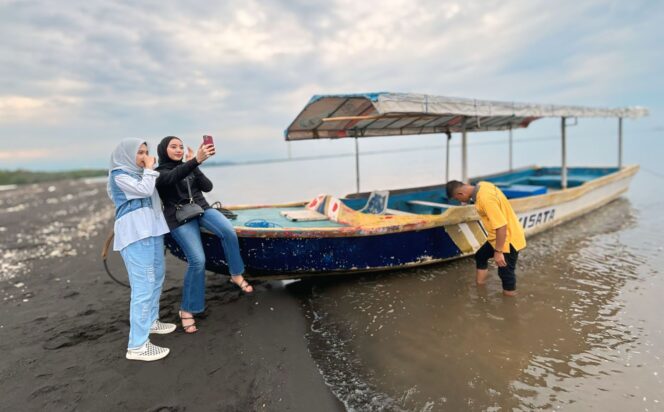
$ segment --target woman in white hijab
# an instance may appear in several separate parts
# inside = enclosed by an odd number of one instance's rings
[[[161,202],[154,186],[159,173],[153,170],[157,159],[149,155],[147,145],[143,140],[136,138],[128,138],[122,140],[111,155],[107,191],[116,208],[114,228],[115,235],[113,248],[121,254],[127,270],[131,287],[130,318],[130,330],[126,358],[133,360],[152,361],[164,358],[169,354],[169,349],[153,345],[149,339],[149,334],[167,334],[175,330],[176,324],[163,323],[158,320],[159,312],[159,300],[164,277],[163,235],[169,231],[162,212]]]

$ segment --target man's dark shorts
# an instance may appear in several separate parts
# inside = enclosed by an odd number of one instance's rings
[[[518,258],[518,253],[510,243],[510,253],[504,253],[505,260],[507,264],[505,267],[498,267],[498,274],[502,282],[503,289],[507,291],[512,291],[516,290],[516,276],[515,271]],[[487,241],[475,254],[476,265],[477,269],[483,270],[488,268],[488,260],[493,257],[495,251],[491,244]]]

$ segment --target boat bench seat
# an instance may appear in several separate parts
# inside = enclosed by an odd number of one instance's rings
[[[384,210],[385,214],[392,215],[415,215],[412,213],[400,210],[394,209],[388,209],[390,208]]]
[[[416,200],[407,201],[407,203],[411,205],[430,207],[436,209],[446,209],[452,207],[457,207],[457,205],[448,204]]]
[[[280,211],[280,215],[284,217],[290,221],[296,222],[315,221],[324,221],[330,219],[324,214],[322,214],[314,210],[304,208],[300,210],[290,210]]]
[[[561,183],[562,177],[559,175],[545,175],[543,176],[537,176],[529,177],[527,181],[531,184],[536,185],[543,185],[548,187],[559,188],[561,187]],[[579,186],[591,179],[587,177],[581,176],[568,176],[567,181],[568,187],[572,187]]]
[[[526,183],[528,179],[528,177],[518,177],[518,178],[510,180],[495,180],[497,181],[488,180],[492,183],[497,186],[510,186],[519,184]]]
[[[547,193],[547,187],[539,185],[512,185],[505,187],[501,187],[502,191],[508,199],[520,198],[539,195]]]

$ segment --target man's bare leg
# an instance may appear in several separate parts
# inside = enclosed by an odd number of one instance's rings
[[[479,286],[483,285],[486,283],[486,279],[488,274],[488,269],[477,269],[476,272],[476,284]]]
[[[517,295],[517,291],[515,290],[510,291],[504,290],[503,291],[504,296],[513,297]]]

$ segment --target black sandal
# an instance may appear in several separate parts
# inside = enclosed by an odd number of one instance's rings
[[[188,334],[192,334],[197,332],[198,330],[196,327],[196,323],[194,318],[193,316],[189,317],[182,317],[182,311],[179,311],[179,315],[184,332]],[[182,322],[184,320],[191,320],[195,321],[192,324],[185,326]],[[196,330],[192,331],[189,330],[192,328],[196,328]]]
[[[245,279],[239,284],[233,281],[232,275],[229,281],[240,288],[242,292],[246,294],[250,294],[254,292],[253,286],[249,284],[247,280]],[[246,290],[250,287],[253,289],[250,291]]]

